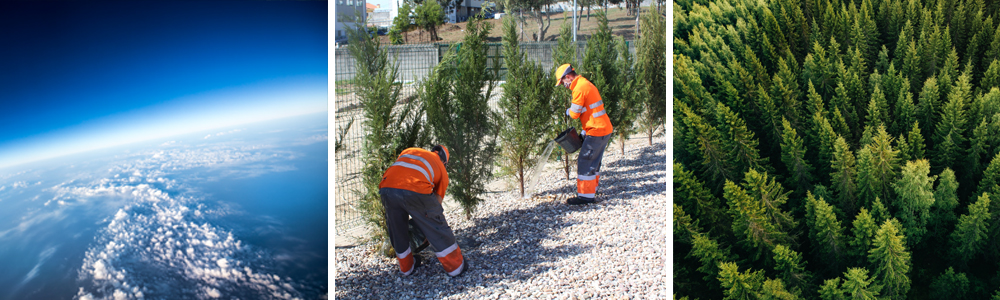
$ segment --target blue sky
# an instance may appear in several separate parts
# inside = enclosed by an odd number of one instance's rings
[[[60,1],[0,2],[0,103],[0,168],[57,156],[189,132],[327,110],[327,3],[323,1],[153,1],[64,2]]]

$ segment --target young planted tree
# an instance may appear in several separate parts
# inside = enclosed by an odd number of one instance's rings
[[[423,107],[420,102],[412,101],[403,103],[400,98],[400,85],[396,83],[398,72],[395,62],[390,60],[388,50],[380,44],[377,36],[369,33],[362,27],[348,30],[349,42],[348,48],[355,61],[356,72],[355,77],[357,98],[360,99],[364,118],[363,124],[366,134],[363,141],[362,159],[365,163],[362,173],[362,189],[354,191],[360,195],[358,207],[370,229],[370,238],[378,244],[388,245],[387,238],[388,234],[386,225],[384,208],[381,203],[378,188],[384,172],[396,159],[400,152],[407,148],[429,145],[429,140],[420,117],[423,113]],[[383,247],[384,253],[392,253],[391,247]]]
[[[618,111],[618,123],[613,123],[614,131],[620,146],[623,157],[625,153],[625,143],[636,131],[635,123],[637,116],[637,109],[640,108],[639,97],[639,85],[636,79],[635,64],[632,54],[628,49],[627,42],[619,36],[614,38],[614,43],[618,58],[616,62],[617,73],[618,77],[614,81],[619,87]]]
[[[468,24],[466,34],[460,47],[452,47],[426,81],[422,82],[419,94],[427,109],[427,120],[437,142],[449,148],[452,162],[449,163],[449,177],[451,181],[448,191],[462,206],[469,219],[478,203],[482,201],[480,197],[485,191],[485,186],[493,176],[492,169],[496,152],[497,117],[488,104],[493,95],[498,76],[496,68],[488,68],[500,62],[488,62],[486,39],[492,26],[488,23],[473,19]]]
[[[573,41],[570,24],[568,23],[563,23],[558,40],[557,45],[553,52],[552,58],[554,63],[550,73],[554,74],[559,65],[570,63],[568,64],[577,65],[577,43]],[[554,125],[552,135],[555,136],[562,131],[570,127],[577,126],[578,122],[570,118],[566,118],[561,112],[570,105],[570,101],[565,99],[572,99],[572,94],[571,90],[562,88],[556,88],[553,94],[554,100],[551,101],[554,111],[560,112],[552,116]],[[564,170],[567,179],[570,179],[570,158],[571,154],[563,149],[562,152]]]
[[[652,146],[652,136],[658,126],[665,126],[665,121],[667,109],[663,100],[667,99],[666,88],[667,81],[666,62],[666,37],[664,36],[666,31],[665,18],[654,10],[648,10],[642,14],[640,28],[641,33],[636,45],[636,74],[642,109],[641,123],[648,135],[648,143]]]
[[[519,184],[521,197],[524,197],[527,171],[536,164],[541,157],[534,157],[547,140],[539,136],[539,132],[549,131],[552,112],[550,103],[553,99],[553,78],[533,61],[527,60],[519,46],[514,17],[507,16],[503,21],[503,46],[504,64],[507,69],[506,82],[502,85],[505,91],[499,101],[500,115],[506,126],[499,126],[499,138],[502,149],[499,154],[506,160],[505,168],[514,175]]]
[[[615,42],[605,14],[598,12],[598,29],[587,41],[582,66],[576,71],[594,84],[600,94],[606,113],[614,127],[624,123],[626,114],[624,110],[627,106],[623,105],[622,90],[627,87],[627,82],[615,82],[620,78],[618,64],[618,52],[615,47]],[[618,134],[616,129],[614,134]]]

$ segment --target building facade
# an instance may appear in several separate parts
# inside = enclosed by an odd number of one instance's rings
[[[359,16],[363,19],[367,18],[366,6],[365,0],[335,0],[336,4],[334,12],[335,30],[335,40],[339,43],[346,42],[347,38],[346,30],[353,28],[358,25],[358,22],[353,22],[355,17]]]

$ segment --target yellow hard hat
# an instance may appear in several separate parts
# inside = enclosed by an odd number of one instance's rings
[[[574,71],[571,65],[569,64],[564,64],[560,66],[556,70],[555,74],[556,80],[557,80],[555,86],[559,86],[562,79],[565,75],[572,71]]]

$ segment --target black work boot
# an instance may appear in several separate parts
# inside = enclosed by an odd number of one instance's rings
[[[581,197],[577,196],[579,197],[574,197],[567,200],[567,204],[576,205],[587,204],[594,203],[597,201],[593,198],[585,197]]]

